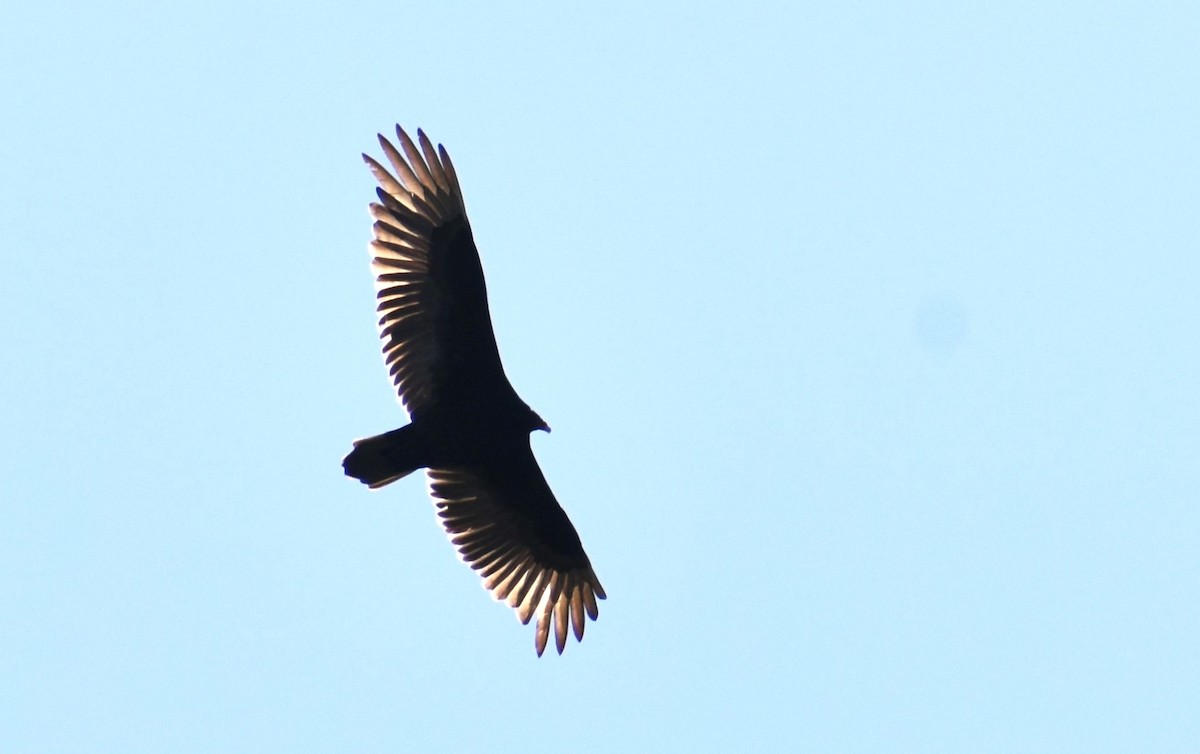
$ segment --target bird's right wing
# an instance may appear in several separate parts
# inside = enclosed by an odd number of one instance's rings
[[[362,156],[379,183],[377,203],[370,204],[374,234],[370,247],[380,318],[378,322],[386,365],[401,402],[413,417],[448,393],[451,399],[480,392],[462,382],[500,379],[490,384],[506,385],[491,325],[482,270],[467,218],[458,179],[447,152],[439,145],[436,150],[424,132],[417,130],[419,146],[397,125],[397,135],[404,155],[380,134],[380,144],[396,175],[368,155]]]

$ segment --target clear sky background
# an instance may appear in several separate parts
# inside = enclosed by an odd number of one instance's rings
[[[11,752],[760,751],[1200,751],[1200,7],[1195,3],[522,3],[12,3],[0,13],[0,749]],[[501,352],[513,385],[555,429],[533,441],[550,483],[575,523],[609,596],[582,644],[536,659],[532,636],[452,553],[418,475],[375,494],[341,475],[350,440],[403,424],[379,356],[366,248],[373,181],[358,156],[397,121],[446,144],[458,168],[486,272]]]

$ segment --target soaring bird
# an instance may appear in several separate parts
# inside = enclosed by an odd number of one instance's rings
[[[440,522],[462,559],[481,575],[485,587],[498,599],[507,601],[524,625],[536,616],[535,649],[542,656],[552,626],[558,653],[564,650],[569,623],[578,641],[583,639],[586,616],[597,619],[597,600],[606,598],[575,529],[554,496],[531,450],[530,435],[535,430],[550,431],[545,421],[517,395],[503,370],[492,326],[480,258],[474,242],[456,172],[445,149],[417,131],[419,147],[398,125],[396,131],[403,154],[380,133],[379,142],[395,174],[366,154],[362,156],[378,182],[378,202],[370,203],[374,234],[370,249],[385,364],[411,423],[396,430],[357,441],[342,463],[346,474],[376,489],[425,467]]]

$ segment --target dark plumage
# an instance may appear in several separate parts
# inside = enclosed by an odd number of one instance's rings
[[[606,597],[570,521],[554,497],[531,451],[529,434],[549,427],[515,392],[504,373],[491,324],[482,269],[466,214],[458,179],[446,151],[418,131],[419,148],[400,127],[396,128],[403,155],[381,134],[380,143],[396,175],[364,153],[363,157],[378,181],[379,203],[371,203],[375,239],[370,243],[385,363],[412,422],[397,430],[357,441],[343,464],[346,473],[375,489],[426,467],[440,521],[462,558],[484,578],[484,586],[515,609],[523,624],[537,616],[535,647],[540,657],[553,627],[558,653],[563,651],[569,623],[578,641],[583,638],[586,614],[596,620],[597,600]]]

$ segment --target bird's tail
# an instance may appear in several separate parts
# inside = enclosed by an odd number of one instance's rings
[[[419,444],[412,424],[383,434],[354,441],[354,449],[343,459],[343,467],[346,474],[373,488],[381,487],[404,477],[426,464],[422,462]]]

